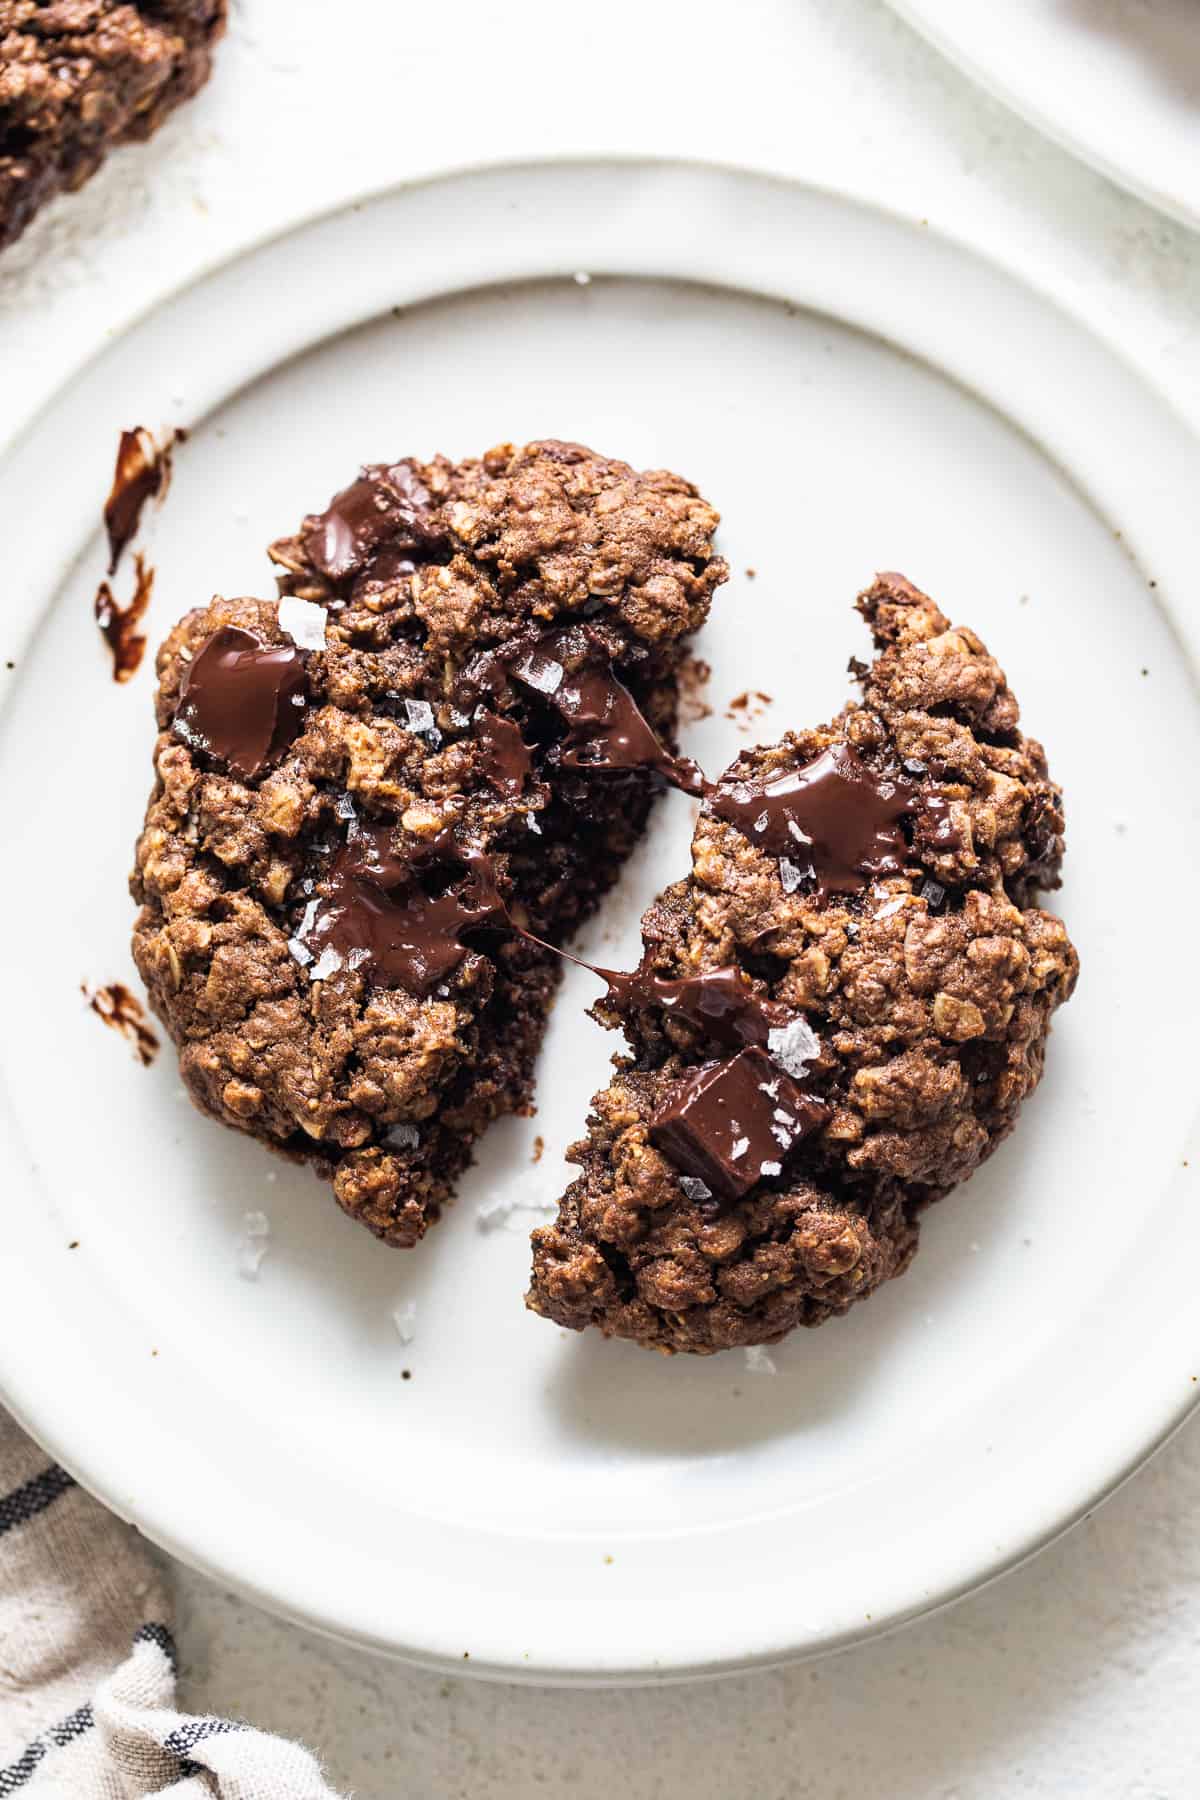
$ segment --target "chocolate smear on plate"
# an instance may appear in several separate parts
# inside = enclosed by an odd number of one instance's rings
[[[92,1012],[108,1026],[126,1036],[143,1066],[150,1066],[160,1047],[158,1037],[147,1023],[143,1007],[134,994],[122,983],[115,982],[93,989],[83,982],[81,990]]]
[[[115,573],[123,551],[138,530],[143,508],[151,498],[163,499],[170,484],[175,443],[186,441],[187,432],[179,427],[169,435],[161,446],[146,426],[121,431],[111,489],[104,507],[104,522],[110,550],[108,573],[110,577]]]
[[[133,594],[125,607],[119,604],[108,579],[99,582],[93,605],[94,617],[112,655],[113,679],[120,684],[128,681],[140,666],[146,647],[146,636],[138,629],[148,607],[153,593],[154,571],[139,551],[135,556],[135,584]]]

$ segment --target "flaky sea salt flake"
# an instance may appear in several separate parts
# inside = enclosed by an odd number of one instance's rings
[[[415,1336],[416,1303],[410,1300],[396,1307],[392,1312],[392,1320],[401,1342],[405,1344],[411,1343]]]
[[[284,596],[279,599],[277,612],[279,627],[300,648],[310,651],[323,651],[326,647],[326,611],[321,605],[291,596]]]
[[[562,664],[550,658],[534,654],[525,658],[518,669],[522,679],[538,691],[548,695],[557,691],[563,680],[565,671]]]
[[[309,972],[310,981],[323,981],[343,967],[343,960],[339,953],[331,946],[327,946]]]
[[[416,735],[438,734],[432,707],[429,702],[406,697],[404,700],[407,728]]]
[[[756,1375],[774,1375],[778,1372],[776,1363],[763,1346],[757,1345],[745,1347],[745,1361],[747,1372]]]
[[[776,1063],[795,1079],[801,1079],[808,1064],[820,1056],[820,1045],[816,1035],[803,1017],[797,1017],[783,1026],[772,1028],[768,1031],[767,1049]]]
[[[243,1237],[238,1247],[237,1260],[237,1272],[241,1278],[252,1281],[257,1279],[258,1273],[268,1249],[270,1226],[267,1216],[260,1210],[249,1210],[243,1214]]]

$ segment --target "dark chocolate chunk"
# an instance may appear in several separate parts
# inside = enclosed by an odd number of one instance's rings
[[[301,730],[306,704],[305,653],[291,645],[275,646],[238,627],[223,626],[208,638],[187,667],[173,724],[174,733],[190,748],[211,754],[247,780],[256,776],[286,749]]]
[[[694,761],[668,753],[639,709],[631,693],[614,673],[607,653],[591,631],[573,628],[546,634],[508,660],[513,677],[539,694],[560,713],[569,728],[557,751],[561,767],[591,771],[647,769],[658,774],[671,785],[697,797],[705,791],[704,777]]]
[[[860,891],[870,877],[900,872],[910,858],[900,821],[905,817],[926,809],[934,823],[933,838],[938,847],[950,847],[953,834],[946,803],[940,796],[926,794],[900,777],[875,773],[847,743],[837,743],[806,766],[774,774],[764,780],[724,780],[708,792],[709,807],[767,853],[787,860],[820,898]]]
[[[474,715],[473,733],[483,752],[482,766],[487,780],[506,798],[513,799],[519,797],[531,773],[533,764],[532,753],[523,740],[519,729],[514,721],[480,707]]]
[[[399,986],[416,995],[424,995],[449,975],[467,953],[460,936],[470,929],[507,923],[490,858],[456,847],[457,859],[467,863],[466,878],[456,887],[432,899],[415,883],[416,868],[432,858],[418,849],[411,857],[393,847],[389,827],[377,827],[353,833],[331,867],[325,897],[311,903],[291,947],[293,955],[308,967],[311,979],[324,979],[342,969],[361,969],[380,985]],[[388,890],[405,884],[409,887],[402,900],[393,900]]]
[[[731,1057],[702,1064],[675,1083],[649,1121],[649,1138],[683,1173],[702,1180],[720,1199],[738,1200],[760,1181],[781,1174],[783,1158],[800,1139],[825,1121],[830,1109],[776,1067],[761,1048],[751,1047]]]
[[[442,533],[432,520],[433,497],[410,462],[364,467],[359,478],[335,496],[324,512],[306,517],[300,539],[313,566],[331,581],[339,582],[363,570],[386,540],[391,561],[386,568],[394,568],[396,556],[428,551],[442,542]],[[378,571],[387,579],[387,569]]]

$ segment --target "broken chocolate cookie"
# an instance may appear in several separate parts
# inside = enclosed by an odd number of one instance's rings
[[[553,946],[589,915],[637,840],[673,757],[677,666],[727,570],[711,548],[718,516],[687,482],[667,472],[641,472],[568,443],[498,447],[479,461],[374,464],[270,553],[282,571],[279,601],[217,598],[176,625],[158,655],[156,780],[136,854],[134,955],[155,1009],[178,1046],[183,1080],[201,1110],[328,1174],[341,1205],[389,1243],[414,1244],[451,1193],[479,1134],[496,1115],[530,1105],[534,1061],[559,973]]]
[[[707,792],[694,837],[692,874],[665,891],[643,918],[644,960],[636,975],[611,978],[596,1015],[625,1032],[630,1048],[593,1104],[587,1137],[570,1152],[582,1172],[563,1197],[556,1222],[535,1232],[530,1308],[564,1327],[589,1327],[666,1352],[702,1353],[777,1341],[797,1325],[819,1325],[903,1270],[915,1253],[920,1212],[971,1174],[1012,1128],[1020,1103],[1039,1081],[1051,1015],[1073,992],[1078,960],[1060,920],[1035,906],[1037,891],[1059,885],[1063,811],[1041,747],[1018,730],[1018,707],[1000,668],[971,630],[950,626],[933,602],[898,575],[882,575],[857,601],[879,654],[858,672],[863,696],[828,725],[743,754]]]
[[[148,138],[175,107],[195,93],[209,76],[213,47],[226,26],[227,0],[0,0],[0,250],[17,239],[38,209],[59,192],[76,190],[100,166],[110,149],[126,142]]]

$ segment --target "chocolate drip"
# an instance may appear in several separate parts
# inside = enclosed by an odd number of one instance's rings
[[[152,598],[154,572],[140,552],[135,554],[135,588],[130,600],[124,608],[118,604],[109,581],[101,580],[94,601],[94,617],[112,655],[114,680],[121,684],[130,679],[140,666],[146,646],[146,637],[138,628]]]
[[[392,555],[419,552],[426,556],[444,542],[444,535],[434,519],[435,500],[410,463],[365,466],[358,479],[336,495],[324,511],[307,517],[300,532],[304,548],[314,567],[335,584],[361,572],[384,543]]]
[[[808,764],[761,779],[723,781],[708,789],[707,800],[711,811],[735,826],[757,847],[788,862],[797,882],[808,880],[817,899],[860,891],[870,877],[900,872],[911,858],[899,820],[924,812],[937,848],[952,849],[957,843],[946,800],[893,775],[880,775],[866,765],[850,745],[839,742]]]
[[[678,1167],[723,1200],[736,1202],[761,1181],[781,1175],[783,1158],[805,1136],[827,1120],[830,1109],[774,1065],[761,1048],[751,1046],[732,1057],[702,1064],[675,1082],[649,1120],[649,1139]]]
[[[361,970],[382,985],[399,986],[416,995],[426,995],[458,966],[466,953],[461,934],[486,925],[501,925],[508,921],[490,857],[457,844],[449,832],[431,844],[400,853],[393,847],[391,828],[382,826],[355,830],[331,866],[325,896],[312,904],[290,948],[316,981],[344,969]],[[414,882],[417,868],[442,858],[466,864],[466,878],[458,887],[432,899]],[[390,889],[408,887],[402,900],[392,899]]]
[[[110,549],[109,577],[115,573],[122,552],[137,530],[143,508],[151,498],[165,492],[170,477],[173,437],[160,450],[151,432],[143,426],[121,431],[112,485],[104,510],[104,521]]]
[[[254,778],[286,749],[301,729],[306,705],[305,653],[292,645],[272,646],[241,627],[223,626],[207,639],[187,667],[172,727],[175,735],[191,748],[216,757],[245,779]]]
[[[608,984],[608,999],[621,1011],[638,1007],[660,1010],[667,1019],[680,1018],[718,1042],[733,1046],[765,1046],[772,1032],[782,1029],[793,1016],[786,1007],[756,995],[739,967],[732,965],[674,980],[650,974],[644,963],[630,974],[596,967],[592,971]]]
[[[568,731],[556,750],[561,766],[572,769],[605,771],[647,769],[686,793],[699,797],[706,790],[703,776],[696,763],[667,751],[638,707],[631,693],[616,676],[605,648],[587,628],[573,627],[545,634],[508,659],[513,678],[538,693],[566,720]]]

